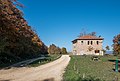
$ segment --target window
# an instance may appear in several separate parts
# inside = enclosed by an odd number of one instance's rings
[[[81,46],[83,43],[83,41],[81,41]]]
[[[93,44],[92,40],[91,42],[91,46]]]
[[[101,51],[99,50],[95,50],[95,53],[99,53]]]
[[[97,41],[97,46],[99,43],[99,41]]]
[[[88,40],[88,44],[89,46],[89,42]]]

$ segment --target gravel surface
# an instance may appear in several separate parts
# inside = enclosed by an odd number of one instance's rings
[[[0,81],[60,81],[62,80],[62,76],[66,67],[68,64],[70,60],[70,59],[69,55],[62,55],[61,58],[60,58],[57,60],[43,65],[36,67],[27,67],[13,68],[5,70],[5,69],[0,70]]]

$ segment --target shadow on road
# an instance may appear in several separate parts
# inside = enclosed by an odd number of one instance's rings
[[[44,81],[55,81],[54,78],[51,78],[43,80]]]
[[[1,81],[11,81],[9,80],[0,80]]]

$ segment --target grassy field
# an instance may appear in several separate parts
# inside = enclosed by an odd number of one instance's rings
[[[57,59],[61,57],[63,55],[61,54],[50,54],[52,55],[48,55],[45,59],[39,60],[37,60],[33,62],[28,65],[30,67],[36,67],[43,64],[48,63]]]
[[[100,57],[100,60],[98,61],[94,61],[90,58],[93,56],[71,56],[71,60],[67,68],[66,69],[66,73],[65,71],[63,78],[64,76],[64,81],[120,81],[120,73],[114,72],[115,62],[113,62],[117,59],[116,58],[115,56],[106,56]]]

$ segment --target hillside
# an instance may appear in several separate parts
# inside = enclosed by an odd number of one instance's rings
[[[39,54],[43,54],[47,53],[47,46],[45,46],[45,44],[40,40],[38,36],[27,23],[27,21],[23,18],[23,14],[20,10],[16,8],[16,5],[22,5],[18,3],[17,4],[16,0],[0,0],[0,64],[4,64],[16,62],[16,61],[26,59],[35,57],[39,55]]]

